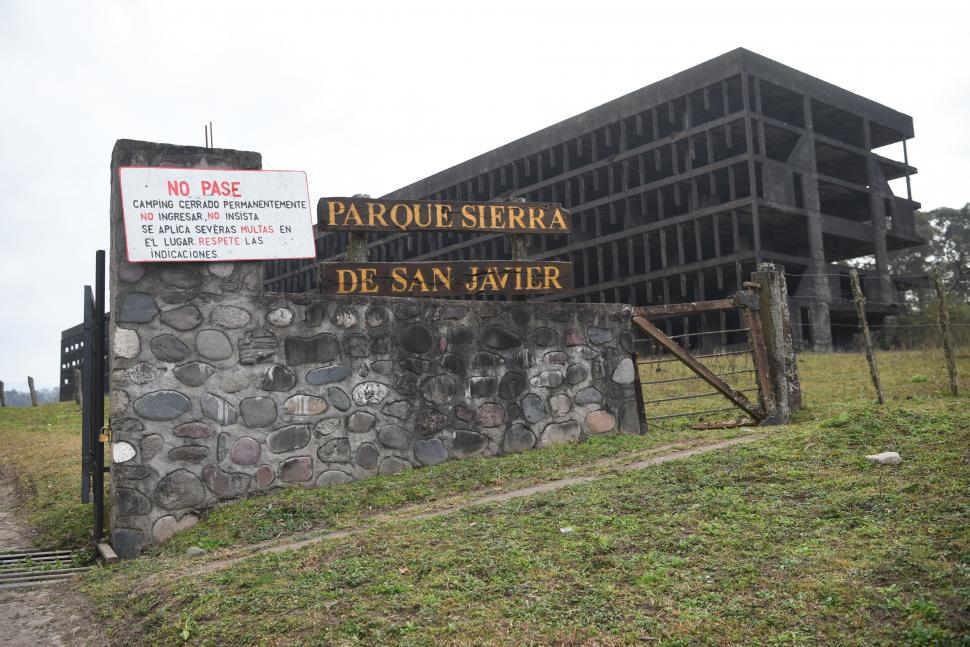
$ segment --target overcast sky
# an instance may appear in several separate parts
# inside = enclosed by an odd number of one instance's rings
[[[311,196],[384,193],[735,48],[742,46],[914,116],[916,135],[908,151],[920,174],[913,179],[914,196],[926,209],[970,202],[970,38],[970,3],[904,2],[693,2],[529,1],[445,2],[233,2],[59,2],[0,0],[0,275],[5,292],[0,324],[0,380],[21,389],[29,372],[41,386],[57,385],[59,332],[81,320],[82,285],[93,281],[94,250],[107,247],[110,151],[119,137],[202,146],[204,122],[213,121],[216,146],[261,151],[265,168],[307,170]]]

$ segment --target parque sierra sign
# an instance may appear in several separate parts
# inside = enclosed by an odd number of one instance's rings
[[[310,204],[305,172],[299,171],[273,171],[151,167],[119,167],[128,261],[134,262],[236,261],[251,260],[316,258]]]
[[[528,261],[518,257],[508,260],[425,262],[366,262],[366,232],[400,232],[411,233],[441,231],[498,232],[520,237],[526,234],[557,234],[570,232],[570,212],[558,204],[515,202],[473,202],[373,199],[365,196],[321,198],[318,203],[318,230],[346,231],[357,237],[357,250],[364,250],[364,256],[350,259],[358,262],[319,263],[318,286],[322,293],[382,296],[435,297],[489,294],[524,295],[563,292],[574,289],[572,262]],[[514,255],[525,246],[512,245]]]
[[[336,197],[320,199],[318,203],[318,226],[319,230],[352,231],[403,231],[456,230],[474,232],[502,232],[512,234],[539,233],[557,234],[570,232],[570,213],[558,204],[515,202],[470,202],[399,200]]]

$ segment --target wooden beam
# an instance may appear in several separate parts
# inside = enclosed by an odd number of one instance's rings
[[[737,304],[734,299],[723,299],[719,300],[701,301],[696,302],[668,304],[635,308],[634,313],[639,316],[651,318],[661,318],[708,311],[725,310],[737,308]]]

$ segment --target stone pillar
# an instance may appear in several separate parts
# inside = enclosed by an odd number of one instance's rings
[[[800,381],[791,322],[784,268],[770,263],[761,263],[751,279],[760,284],[759,299],[759,311],[768,359],[768,376],[777,404],[777,414],[772,422],[779,424],[790,422],[790,414],[801,409],[801,398]]]
[[[169,473],[176,476],[153,490],[147,484],[167,476],[146,465],[151,457],[163,451],[182,453],[189,461],[198,460],[211,438],[198,438],[205,425],[195,425],[196,434],[172,436],[172,425],[162,421],[173,417],[160,411],[190,404],[177,389],[181,386],[169,369],[189,353],[189,345],[204,346],[222,341],[225,335],[202,322],[202,315],[192,301],[200,297],[214,299],[227,292],[257,294],[262,291],[263,278],[262,263],[127,263],[120,185],[119,166],[261,169],[260,153],[122,140],[115,143],[111,163],[110,242],[109,276],[110,294],[110,414],[112,429],[111,510],[109,529],[112,546],[121,557],[132,556],[154,541],[152,537],[154,517],[149,514],[161,495],[172,508],[179,501],[203,500],[203,485],[198,476],[184,469]],[[147,416],[134,414],[128,386],[150,385],[157,388],[155,402],[145,400]],[[171,517],[170,527],[188,527],[198,519],[195,514],[183,514],[180,518]],[[142,335],[150,324],[162,334]],[[179,449],[171,445],[173,440],[190,443]],[[153,421],[152,407],[160,410]]]

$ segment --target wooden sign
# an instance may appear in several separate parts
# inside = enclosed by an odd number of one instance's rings
[[[380,231],[402,231],[406,232],[446,230],[476,232],[501,232],[511,234],[558,234],[571,232],[571,214],[560,205],[552,203],[504,202],[474,202],[395,200],[360,198],[333,197],[320,199],[318,203],[318,230],[375,232]]]
[[[432,297],[483,294],[535,294],[561,292],[573,289],[572,262],[514,261],[456,261],[450,262],[375,263],[320,263],[321,292],[333,294],[363,294],[377,296],[427,296]]]

